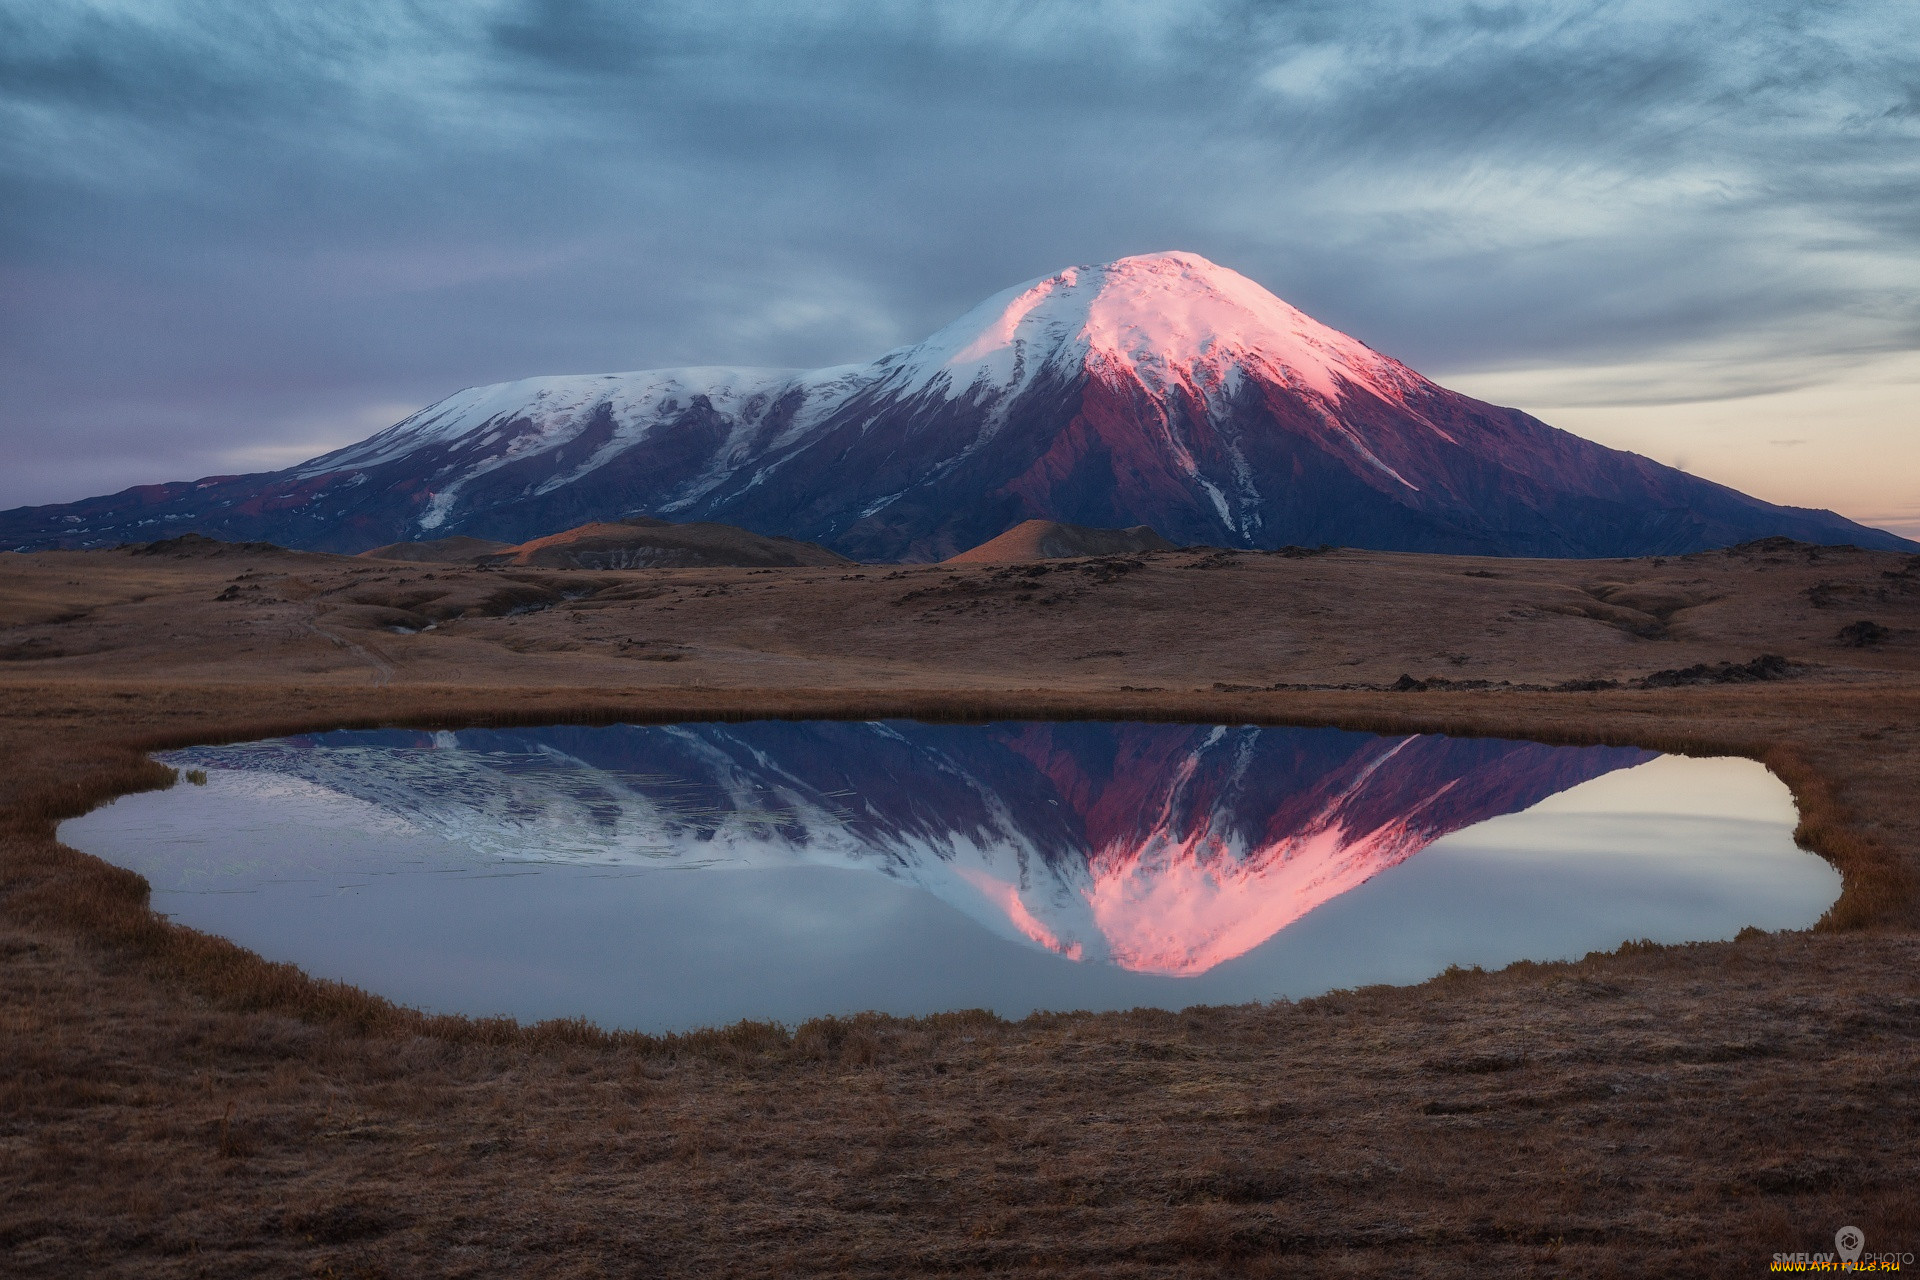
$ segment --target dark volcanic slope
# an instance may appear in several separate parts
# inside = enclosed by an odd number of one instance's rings
[[[862,365],[807,372],[711,368],[536,379],[462,391],[361,443],[282,472],[138,488],[84,502],[0,513],[0,547],[94,546],[191,530],[337,552],[456,534],[518,542],[582,524],[639,515],[720,522],[817,543],[862,560],[941,560],[1032,518],[1110,529],[1145,524],[1177,543],[1259,548],[1317,544],[1474,554],[1601,557],[1685,553],[1772,535],[1893,550],[1915,545],[1823,511],[1775,506],[1638,456],[1598,446],[1518,412],[1459,396],[1294,309],[1247,279],[1192,255],[1175,252],[1074,269],[999,294],[929,339]]]

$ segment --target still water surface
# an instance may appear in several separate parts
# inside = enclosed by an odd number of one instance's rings
[[[1294,997],[1373,982],[1418,982],[1447,966],[1575,957],[1634,937],[1677,942],[1812,924],[1839,893],[1838,874],[1790,840],[1796,814],[1785,786],[1750,760],[1677,758],[1634,749],[1268,727],[1091,723],[771,722],[514,730],[342,732],[167,753],[166,763],[208,771],[208,784],[131,796],[62,826],[62,839],[148,877],[156,910],[275,958],[435,1011],[537,1018],[580,1015],[608,1025],[656,1030],[875,1009],[906,1014],[982,1006],[1015,1017],[1035,1009],[1168,1007]]]

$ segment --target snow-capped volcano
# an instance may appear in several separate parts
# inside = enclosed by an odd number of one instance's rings
[[[462,391],[356,446],[314,460],[296,470],[305,478],[374,467],[438,447],[483,450],[434,492],[416,523],[427,534],[450,522],[465,488],[533,454],[557,465],[525,495],[536,499],[582,480],[645,442],[667,420],[701,407],[732,425],[707,468],[657,505],[664,515],[687,510],[751,467],[742,489],[756,487],[773,468],[752,465],[769,452],[780,458],[803,451],[848,411],[881,429],[906,406],[919,418],[944,417],[953,401],[972,411],[974,431],[943,464],[949,468],[991,443],[1033,388],[1088,377],[1184,399],[1211,414],[1231,415],[1231,397],[1251,379],[1287,387],[1332,419],[1351,388],[1400,402],[1424,380],[1405,367],[1299,312],[1246,278],[1195,255],[1174,253],[1126,258],[1105,266],[1075,267],[997,294],[921,343],[888,352],[870,364],[814,371],[702,368],[581,377],[546,377]],[[1209,483],[1176,432],[1168,431],[1164,442],[1228,522],[1235,518],[1221,491]],[[903,492],[866,504],[859,515],[871,518]],[[1335,436],[1375,466],[1383,465],[1350,436]],[[602,436],[589,433],[601,414],[614,426]],[[517,419],[532,429],[510,431]]]
[[[718,521],[816,542],[865,560],[941,559],[1034,517],[1105,528],[1146,524],[1176,542],[1251,547],[1328,543],[1384,549],[1583,556],[1677,553],[1769,535],[1888,548],[1911,545],[1826,512],[1774,506],[1643,458],[1590,443],[1519,413],[1459,396],[1292,307],[1247,278],[1191,253],[1158,253],[1068,269],[999,293],[927,339],[861,364],[811,371],[703,368],[527,379],[457,392],[364,441],[282,472],[137,488],[112,497],[0,514],[0,546],[96,545],[190,531],[340,552],[459,533],[517,542],[585,522],[635,516]]]

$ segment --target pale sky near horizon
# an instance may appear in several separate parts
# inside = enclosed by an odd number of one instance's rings
[[[0,509],[77,498],[145,482],[279,467],[371,433],[458,387],[537,374],[707,364],[819,365],[857,360],[923,336],[997,289],[1074,264],[1176,247],[1204,254],[1445,384],[1778,502],[1823,507],[1920,538],[1920,7],[1905,0],[1540,2],[1173,0],[628,4],[605,0],[479,0],[440,6],[357,0],[280,11],[241,0],[0,0]]]

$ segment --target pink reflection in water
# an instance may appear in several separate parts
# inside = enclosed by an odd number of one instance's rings
[[[1079,915],[1111,962],[1134,972],[1193,977],[1250,951],[1317,907],[1411,857],[1445,834],[1526,805],[1613,767],[1533,744],[1500,744],[1498,749],[1435,737],[1385,739],[1348,757],[1281,803],[1256,803],[1247,793],[1250,761],[1231,759],[1232,742],[1182,743],[1171,754],[1153,750],[1168,743],[1164,734],[1120,742],[1106,777],[1088,776],[1070,751],[1055,751],[1047,726],[1033,726],[1014,746],[1051,778],[1064,802],[1073,806],[1087,833],[1086,878],[1076,886],[1078,902],[1062,904],[1058,885],[1019,888],[971,872],[964,877],[1005,911],[1020,933],[1061,954],[1081,958],[1071,917]]]
[[[1047,949],[1076,961],[1083,958],[1083,947],[1080,942],[1062,942],[1050,928],[1033,915],[1021,897],[1018,886],[999,880],[979,868],[957,868],[960,877],[1004,911],[1015,928],[1023,935]]]

